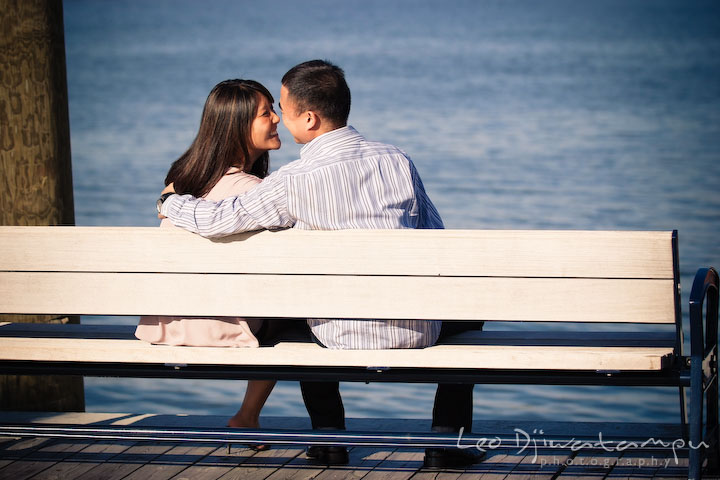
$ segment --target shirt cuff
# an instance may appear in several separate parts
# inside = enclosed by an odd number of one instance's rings
[[[160,213],[165,217],[169,217],[169,210],[170,212],[169,206],[172,201],[179,198],[180,197],[178,194],[174,194],[170,196],[162,203],[162,205],[160,209]]]

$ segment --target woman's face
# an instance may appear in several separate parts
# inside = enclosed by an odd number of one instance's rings
[[[269,150],[275,150],[280,148],[281,142],[277,132],[277,126],[279,122],[279,117],[275,112],[272,105],[264,95],[258,94],[259,101],[256,115],[251,125],[251,136],[250,140],[249,151],[253,161],[263,153]]]

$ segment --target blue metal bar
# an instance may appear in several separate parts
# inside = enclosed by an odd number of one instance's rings
[[[708,432],[714,432],[715,439],[712,453],[703,451],[704,449],[698,448],[704,440],[703,429],[703,404],[704,382],[703,362],[708,352],[717,347],[718,317],[718,273],[712,268],[700,268],[696,274],[690,295],[690,306],[691,363],[690,374],[691,384],[690,413],[690,444],[697,447],[689,451],[689,478],[700,478],[703,457],[708,454],[710,458],[717,457],[717,410],[718,406],[717,393],[717,383],[711,388],[714,392],[708,392]],[[703,307],[707,297],[707,314],[704,316]],[[702,324],[705,316],[705,325]]]
[[[406,368],[370,369],[359,367],[279,367],[243,365],[197,365],[177,366],[158,364],[133,364],[129,363],[17,361],[0,361],[0,372],[13,375],[40,374],[147,378],[252,379],[301,380],[332,380],[366,382],[438,383],[512,384],[569,385],[663,386],[668,387],[690,386],[689,371],[680,365],[657,371],[624,372],[610,371],[544,370],[460,369]]]
[[[679,259],[678,236],[677,230],[672,231],[672,241],[673,273],[675,316],[675,329],[676,333],[675,354],[678,358],[683,355],[684,344],[682,319],[680,275]]]
[[[709,444],[707,456],[708,460],[707,471],[716,474],[720,472],[720,448],[719,409],[718,366],[718,312],[719,280],[717,271],[710,269],[708,275],[710,281],[707,290],[705,317],[705,357],[708,362],[708,370],[705,380],[706,414],[706,427],[705,440]]]
[[[679,255],[679,246],[678,248],[679,239],[677,230],[673,230],[672,235],[673,279],[673,287],[675,311],[675,331],[676,337],[674,351],[676,358],[682,358],[684,354],[684,334],[682,322],[681,293],[680,278]],[[688,428],[687,399],[687,392],[685,386],[679,386],[679,392],[680,414],[683,435],[686,440],[689,438]]]
[[[548,434],[518,430],[505,434],[489,433],[379,432],[375,431],[250,429],[222,428],[122,427],[116,426],[50,425],[9,424],[0,426],[0,436],[71,438],[86,438],[111,440],[160,441],[226,444],[243,444],[256,443],[282,445],[331,445],[416,448],[510,448],[576,450],[589,449],[611,451],[639,450],[688,452],[688,445],[677,438],[652,438],[614,435],[610,433],[601,436]]]

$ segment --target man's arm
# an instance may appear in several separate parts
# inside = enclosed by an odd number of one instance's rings
[[[423,183],[414,165],[410,162],[411,173],[419,217],[417,227],[415,228],[424,229],[444,229],[444,225],[440,215],[424,189]]]
[[[291,227],[294,222],[287,210],[287,199],[283,180],[270,177],[243,195],[228,198],[216,203],[186,195],[172,195],[162,205],[160,214],[170,219],[174,225],[206,237],[220,237],[242,232],[264,229],[270,229]]]

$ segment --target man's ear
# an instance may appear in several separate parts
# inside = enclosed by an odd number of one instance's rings
[[[306,116],[305,122],[305,126],[307,130],[315,130],[319,129],[319,128],[322,123],[321,119],[315,112],[311,111],[307,111],[302,115]]]

